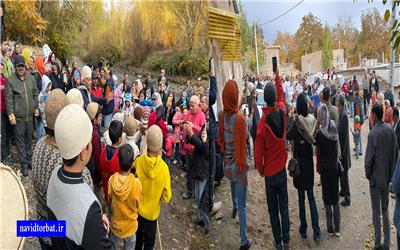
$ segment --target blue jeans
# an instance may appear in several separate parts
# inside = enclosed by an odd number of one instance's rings
[[[243,184],[240,182],[231,182],[231,193],[233,205],[233,208],[238,210],[239,217],[240,233],[241,242],[241,246],[248,244],[247,225],[247,217],[246,219],[247,213],[246,209],[247,197],[247,186]]]
[[[203,193],[205,187],[206,181],[207,180],[195,180],[194,182],[195,186],[194,199],[194,204],[198,207],[201,200],[201,197]]]
[[[352,95],[350,98],[349,104],[350,103],[349,107],[350,105],[350,113],[351,117],[354,117],[354,101]]]
[[[320,231],[318,213],[316,204],[313,192],[313,188],[309,190],[298,190],[299,213],[301,223],[299,229],[300,234],[306,234],[307,232],[306,210],[305,207],[305,193],[307,193],[310,209],[311,217],[313,232],[313,237],[314,239],[318,237],[320,237]]]
[[[111,122],[113,116],[112,112],[111,114],[105,115],[102,116],[103,122],[104,127],[107,129],[108,129],[109,125]]]
[[[37,139],[38,140],[42,138],[44,134],[44,123],[42,119],[40,118],[33,118],[36,119],[36,132],[35,130]]]
[[[357,156],[359,156],[361,151],[361,140],[359,143],[355,144],[356,157]]]
[[[288,244],[290,239],[290,233],[289,235],[290,227],[288,209],[288,202],[287,181],[287,177],[286,170],[285,167],[282,171],[272,176],[266,176],[265,179],[266,192],[267,198],[268,210],[270,217],[270,221],[273,233],[274,239],[274,244],[277,246],[281,245],[283,240],[283,244]],[[281,221],[279,218],[280,215]]]

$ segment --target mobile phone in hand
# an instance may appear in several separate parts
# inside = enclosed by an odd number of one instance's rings
[[[278,68],[277,61],[277,57],[273,56],[275,57],[272,57],[272,59],[273,73],[275,73],[276,72]]]

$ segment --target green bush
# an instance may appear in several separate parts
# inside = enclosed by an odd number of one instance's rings
[[[145,67],[149,69],[154,71],[158,71],[162,68],[166,69],[170,74],[175,74],[184,75],[188,76],[193,77],[199,76],[207,73],[208,69],[208,63],[207,54],[202,51],[197,50],[191,53],[187,51],[179,51],[172,55],[168,56],[158,54],[154,54],[148,58],[144,64]]]
[[[84,61],[91,64],[96,64],[99,62],[100,58],[104,57],[107,61],[113,64],[117,63],[121,58],[121,50],[116,46],[112,44],[106,42],[102,42],[102,43],[90,50],[84,57]]]

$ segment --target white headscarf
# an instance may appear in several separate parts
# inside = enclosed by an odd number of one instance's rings
[[[158,92],[154,92],[153,95],[154,97],[154,94],[157,98],[157,105],[155,105],[155,108],[157,108],[163,104],[160,94]]]

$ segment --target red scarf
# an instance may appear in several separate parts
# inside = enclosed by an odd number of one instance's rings
[[[238,105],[239,91],[236,82],[232,80],[228,80],[228,82],[226,83],[222,93],[223,107],[224,112],[221,115],[219,119],[218,143],[220,146],[223,153],[225,149],[224,132],[224,113],[229,116],[236,114],[234,125],[234,133],[235,163],[239,168],[241,172],[246,172],[246,122],[243,116],[239,112]]]

